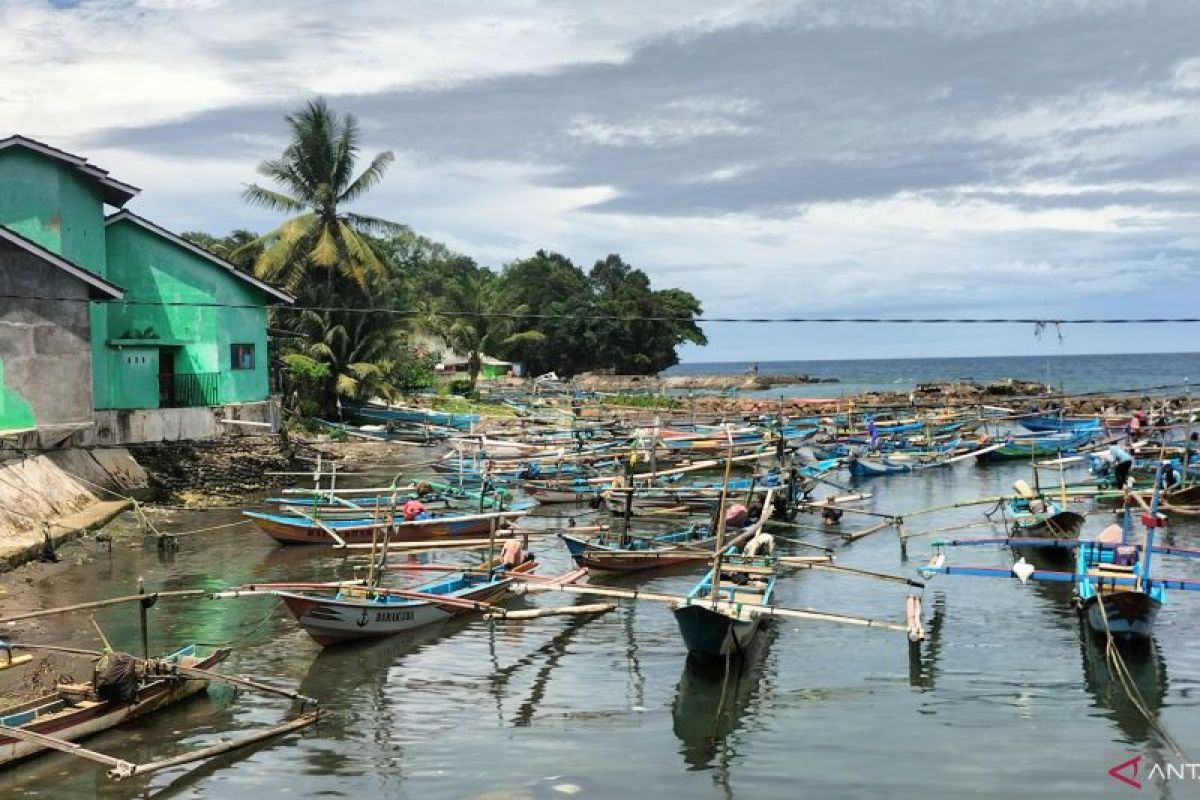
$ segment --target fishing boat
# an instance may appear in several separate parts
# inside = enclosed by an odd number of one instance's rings
[[[1047,456],[1059,456],[1077,451],[1086,446],[1101,430],[1097,429],[1090,429],[1021,437],[1007,436],[996,446],[979,455],[978,460],[982,462],[1018,459],[1029,459]]]
[[[684,564],[697,564],[711,560],[717,538],[709,524],[694,524],[689,527],[651,536],[606,531],[598,535],[588,537],[564,533],[559,534],[576,564],[595,573],[632,573],[667,568]],[[759,531],[770,514],[772,495],[768,493],[760,519],[751,521],[748,525],[728,529],[732,536],[728,544],[736,547]]]
[[[926,578],[939,574],[999,578],[1015,577],[1023,583],[1031,580],[1074,584],[1075,605],[1086,628],[1095,638],[1127,646],[1143,646],[1149,643],[1159,611],[1166,600],[1167,589],[1200,591],[1200,581],[1152,578],[1149,570],[1154,553],[1193,558],[1200,557],[1200,550],[1154,545],[1155,530],[1166,522],[1158,511],[1161,483],[1161,468],[1155,482],[1155,494],[1147,513],[1141,518],[1146,530],[1145,542],[1138,544],[1130,539],[1132,511],[1127,503],[1120,525],[1109,526],[1096,540],[962,540],[951,543],[935,543],[939,551],[928,564],[917,570]],[[1074,570],[1070,572],[1039,570],[1022,558],[1009,569],[947,566],[940,546],[946,544],[975,544],[1001,542],[1029,547],[1069,547],[1077,549]]]
[[[674,609],[675,618],[689,655],[703,663],[728,658],[741,658],[762,624],[763,616],[752,611],[753,607],[770,607],[777,579],[773,558],[746,558],[734,553],[726,553]]]
[[[468,430],[480,421],[479,414],[456,413],[419,408],[411,408],[396,406],[388,406],[371,403],[360,405],[351,404],[345,407],[347,416],[369,423],[380,423],[397,422],[453,428],[460,430]]]
[[[1040,493],[1036,492],[1023,480],[1017,480],[1013,485],[1016,495],[1008,501],[1008,512],[1011,519],[1011,531],[1016,536],[1024,536],[1062,539],[1077,537],[1086,521],[1085,515],[1063,509],[1060,504]]]
[[[538,567],[535,561],[527,560],[511,568],[487,564],[477,570],[456,572],[430,582],[402,590],[382,588],[346,587],[323,593],[307,591],[276,591],[303,630],[322,647],[350,641],[394,635],[444,621],[461,613],[484,610],[509,595],[514,575],[530,574]]]
[[[7,729],[49,737],[61,741],[74,742],[173,705],[206,689],[208,680],[179,675],[178,666],[206,669],[221,663],[230,655],[230,649],[222,648],[201,656],[193,644],[149,663],[150,668],[138,681],[132,697],[125,701],[101,698],[93,684],[59,684],[53,692],[0,710],[0,766],[53,749],[50,743],[41,743],[32,737],[19,738]]]
[[[392,541],[414,541],[453,537],[462,537],[489,532],[493,525],[500,526],[529,512],[512,510],[480,513],[453,513],[435,514],[426,519],[406,520],[401,516],[390,518],[374,518],[367,516],[351,519],[331,519],[327,521],[318,516],[298,512],[289,514],[242,511],[243,515],[251,519],[262,531],[281,544],[290,545],[299,544],[324,545],[369,544],[374,537],[388,530]]]
[[[1059,432],[1099,434],[1103,429],[1102,420],[1098,417],[1080,417],[1062,416],[1051,414],[1041,414],[1022,417],[1017,420],[1020,425],[1030,431],[1040,433],[1046,432],[1055,433]]]

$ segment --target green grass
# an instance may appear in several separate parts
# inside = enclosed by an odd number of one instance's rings
[[[680,400],[666,395],[640,394],[621,394],[604,398],[602,405],[624,407],[658,409],[679,409],[684,407],[684,403]]]

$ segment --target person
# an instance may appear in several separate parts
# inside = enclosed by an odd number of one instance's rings
[[[420,500],[413,499],[406,502],[403,508],[404,521],[409,522],[428,519],[429,516],[425,506]]]
[[[870,450],[876,450],[878,446],[878,428],[873,417],[868,420],[867,430],[870,441]]]
[[[1180,473],[1173,464],[1168,462],[1163,469],[1163,490],[1170,491],[1178,487],[1182,481]]]
[[[519,540],[515,539],[510,539],[506,541],[501,550],[500,559],[502,564],[506,567],[514,567],[522,563],[524,559],[524,554]]]
[[[773,555],[775,548],[774,536],[761,529],[750,540],[745,546],[743,550],[743,555],[747,557],[768,556]]]
[[[821,516],[823,524],[828,525],[839,525],[844,513],[844,511],[832,505],[832,501],[827,501]]]
[[[1144,412],[1138,411],[1131,416],[1128,426],[1130,440],[1141,438],[1143,425],[1142,418]]]
[[[1130,473],[1133,465],[1133,458],[1129,451],[1117,444],[1112,444],[1109,449],[1109,454],[1112,458],[1113,466],[1114,483],[1117,488],[1124,488],[1128,482]]]

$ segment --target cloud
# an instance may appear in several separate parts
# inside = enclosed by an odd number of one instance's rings
[[[364,0],[330,9],[319,1],[98,0],[61,10],[33,0],[9,0],[0,10],[0,125],[74,147],[146,190],[138,208],[182,227],[265,227],[275,221],[241,205],[237,192],[258,161],[279,151],[285,133],[280,116],[317,91],[361,118],[368,150],[393,149],[400,158],[363,209],[401,220],[495,266],[545,246],[587,263],[618,251],[662,282],[691,287],[714,314],[781,314],[1044,313],[1050,315],[1185,307],[1199,273],[1195,240],[1200,204],[1200,8],[1190,2],[988,2],[973,0],[605,3],[515,1],[423,4]],[[741,353],[751,335],[723,327],[714,338],[713,357]],[[948,351],[985,339],[915,339]],[[873,334],[849,331],[839,342],[873,348]]]

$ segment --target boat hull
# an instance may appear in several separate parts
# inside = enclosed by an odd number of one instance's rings
[[[20,729],[71,741],[77,741],[170,706],[207,689],[208,681],[201,679],[176,679],[164,678],[149,683],[140,690],[136,698],[131,703],[116,703],[105,701],[52,715],[28,724],[17,725]],[[11,738],[0,734],[0,766],[48,751],[48,749],[36,743]],[[206,669],[221,663],[230,655],[229,649],[219,649],[205,658],[180,661],[187,666]],[[24,705],[54,700],[52,695]],[[10,709],[0,709],[0,718],[8,717]]]
[[[762,622],[758,616],[732,617],[701,604],[689,604],[675,608],[674,615],[689,655],[703,663],[722,659],[742,657],[757,633]]]
[[[1162,603],[1143,592],[1128,591],[1098,593],[1087,598],[1081,602],[1081,611],[1091,634],[1100,640],[1110,637],[1119,644],[1140,645],[1148,643],[1152,635],[1154,624]]]
[[[280,596],[303,630],[322,647],[352,641],[396,635],[441,622],[468,611],[460,606],[440,604],[433,600],[408,600],[396,602],[375,602],[365,599],[340,599],[280,591]],[[493,603],[509,595],[512,578],[502,578],[445,594],[448,599]],[[536,564],[527,561],[514,570],[518,572],[532,571]]]
[[[607,546],[565,534],[559,534],[576,564],[594,573],[625,574],[668,568],[685,564],[708,564],[696,558],[697,551],[711,550],[715,541],[714,537],[691,540],[685,548],[674,545],[667,545],[659,548],[639,550]]]
[[[408,522],[400,521],[393,526],[389,537],[392,542],[415,541],[443,538],[465,537],[489,533],[494,515],[469,515],[460,517],[446,517]],[[264,533],[282,545],[332,545],[338,543],[324,528],[306,519],[245,512]],[[381,537],[390,524],[387,520],[376,522],[370,520],[356,521],[332,520],[327,525],[348,544],[369,544],[374,537]],[[513,512],[502,519],[516,518],[525,512]]]

